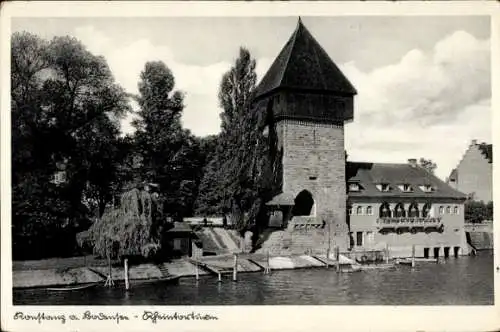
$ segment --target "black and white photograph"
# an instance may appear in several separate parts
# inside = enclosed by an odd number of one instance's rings
[[[9,125],[1,124],[10,133],[10,184],[6,184],[2,170],[2,185],[10,188],[9,197],[2,197],[2,210],[8,204],[9,220],[2,220],[2,240],[10,236],[12,307],[28,306],[134,306],[338,306],[494,306],[493,157],[492,64],[492,15],[311,15],[306,13],[275,15],[152,16],[61,15],[12,16],[9,25],[10,88]],[[14,319],[24,320],[22,311]]]

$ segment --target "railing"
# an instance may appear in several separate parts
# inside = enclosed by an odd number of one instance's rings
[[[420,217],[398,217],[394,218],[392,217],[390,218],[378,218],[376,222],[378,225],[385,226],[419,226],[432,225],[436,225],[441,223],[441,217],[432,217],[428,218]]]

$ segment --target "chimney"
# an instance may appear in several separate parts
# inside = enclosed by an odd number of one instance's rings
[[[417,165],[417,159],[411,158],[413,159],[408,159],[408,164],[413,167],[416,167]]]

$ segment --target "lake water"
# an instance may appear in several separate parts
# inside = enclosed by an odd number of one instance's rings
[[[181,279],[177,285],[160,283],[135,285],[127,292],[121,287],[110,289],[100,287],[92,289],[72,292],[49,292],[45,290],[14,290],[14,304],[41,305],[225,305],[460,305],[494,305],[494,277],[493,256],[491,252],[484,252],[477,256],[444,259],[438,264],[430,262],[418,262],[414,270],[407,266],[400,266],[393,269],[382,269],[351,273],[336,273],[334,268],[299,270],[273,271],[269,276],[262,273],[238,274],[238,282],[232,282],[229,275],[220,284],[215,277],[204,277],[197,281],[193,278]]]

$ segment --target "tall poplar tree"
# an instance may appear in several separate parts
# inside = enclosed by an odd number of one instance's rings
[[[187,214],[192,207],[197,181],[197,164],[195,160],[199,150],[199,146],[196,140],[190,132],[182,127],[181,118],[184,105],[183,101],[184,97],[182,92],[174,90],[175,86],[175,79],[170,69],[161,61],[147,62],[140,76],[138,101],[140,108],[139,119],[133,123],[137,130],[135,136],[136,147],[138,155],[142,156],[142,181],[158,183],[165,202],[164,208],[166,215],[178,219]]]
[[[201,183],[198,201],[198,212],[216,213],[229,212],[232,220],[241,234],[252,227],[261,212],[264,200],[263,196],[267,189],[267,181],[269,177],[266,155],[268,148],[267,142],[262,133],[265,122],[264,115],[251,110],[252,93],[255,88],[257,78],[255,70],[256,63],[246,48],[240,48],[239,56],[230,70],[223,75],[218,95],[220,106],[223,110],[221,114],[221,131],[219,135],[217,148],[205,170],[204,178]]]

